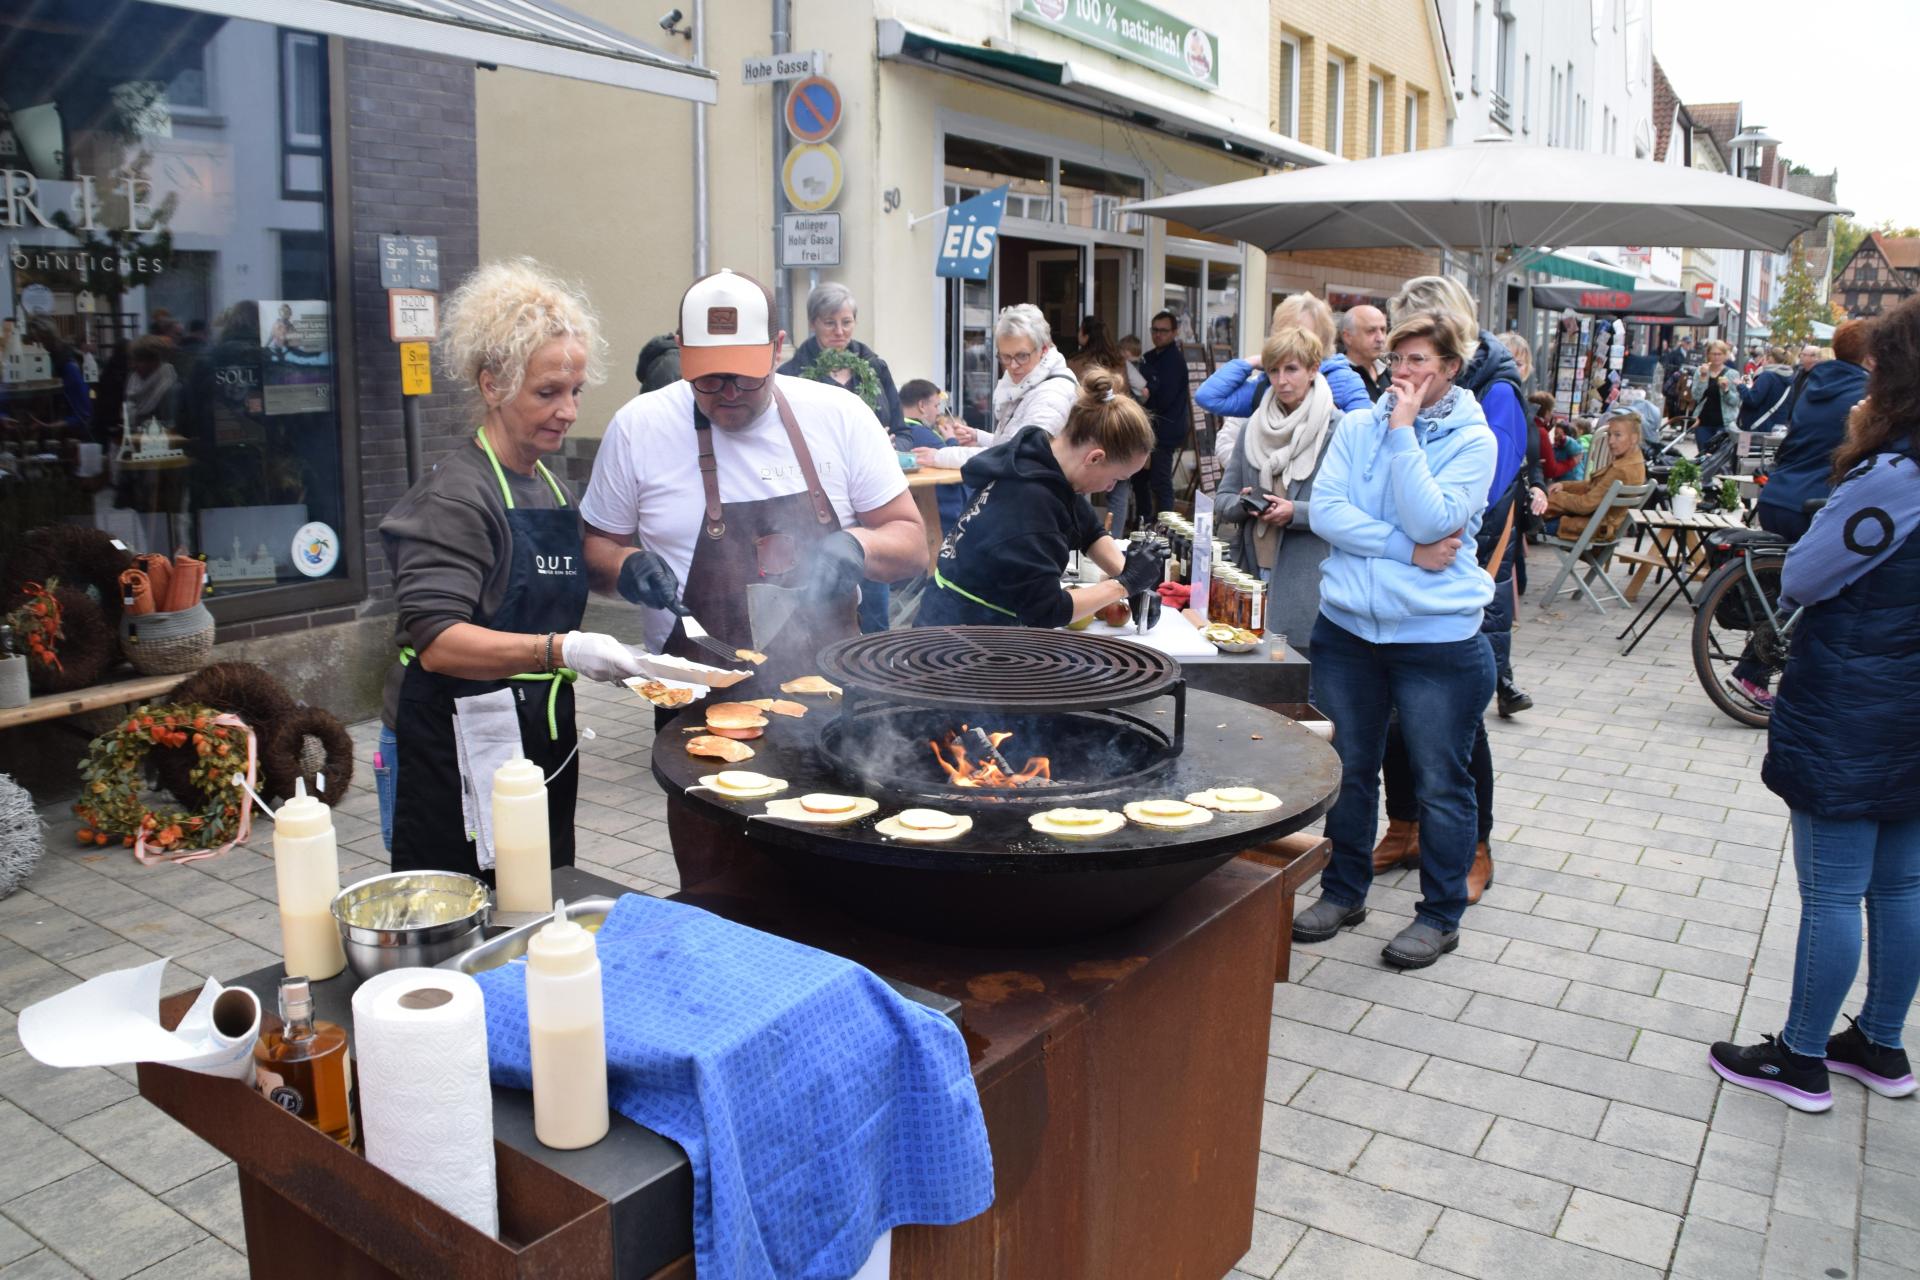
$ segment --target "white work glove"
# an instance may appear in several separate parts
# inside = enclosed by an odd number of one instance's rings
[[[565,636],[562,645],[562,663],[582,677],[592,681],[616,682],[644,673],[635,651],[607,634],[572,631]]]

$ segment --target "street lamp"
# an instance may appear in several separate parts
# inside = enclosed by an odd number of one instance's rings
[[[1769,145],[1778,146],[1780,140],[1770,136],[1758,125],[1745,128],[1732,139],[1737,175],[1741,179],[1746,179],[1750,168],[1757,160],[1760,149]],[[1737,345],[1735,351],[1736,361],[1744,359],[1747,341],[1751,249],[1742,249],[1742,273]]]

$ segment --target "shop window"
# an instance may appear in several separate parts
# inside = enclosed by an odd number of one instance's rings
[[[1145,186],[1143,178],[1064,160],[1060,165],[1059,207],[1061,215],[1057,220],[1070,225],[1108,232],[1138,233],[1142,230],[1138,215],[1119,215],[1121,204],[1145,199]]]
[[[1385,84],[1381,77],[1369,77],[1368,94],[1368,157],[1377,157],[1384,154],[1385,104]]]
[[[1419,132],[1420,122],[1418,95],[1409,92],[1404,98],[1404,150],[1409,151],[1419,150],[1420,138]]]
[[[1046,156],[958,135],[945,136],[945,200],[953,204],[984,191],[1008,185],[1007,216],[1043,221],[1055,221],[1051,185],[1051,160]]]
[[[0,199],[0,288],[7,315],[0,400],[0,559],[31,529],[59,522],[103,529],[138,551],[204,553],[214,601],[347,578],[357,530],[346,509],[332,269],[326,45],[320,38],[133,0],[62,0],[58,23],[0,15],[0,103],[33,105],[0,112],[0,137],[15,138],[11,198]],[[286,168],[248,159],[297,153],[309,157],[308,191],[289,193]],[[302,591],[287,600],[296,610],[315,597]]]
[[[1170,255],[1166,258],[1162,305],[1177,318],[1179,341],[1188,344],[1205,343],[1213,349],[1216,359],[1231,359],[1238,351],[1238,316],[1240,301],[1240,266],[1236,263]]]

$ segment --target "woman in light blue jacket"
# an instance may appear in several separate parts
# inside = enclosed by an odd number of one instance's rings
[[[1453,384],[1479,337],[1449,313],[1423,312],[1404,317],[1389,336],[1392,387],[1371,410],[1346,415],[1316,477],[1310,528],[1332,548],[1321,568],[1321,610],[1312,634],[1312,701],[1332,719],[1344,777],[1325,829],[1333,847],[1319,902],[1295,919],[1294,941],[1321,942],[1365,918],[1377,821],[1379,780],[1390,714],[1397,710],[1420,801],[1422,899],[1413,922],[1389,943],[1382,956],[1398,968],[1423,968],[1456,947],[1477,836],[1477,802],[1469,765],[1475,727],[1494,692],[1493,653],[1479,626],[1495,585],[1471,552],[1497,462],[1497,441],[1472,393]]]

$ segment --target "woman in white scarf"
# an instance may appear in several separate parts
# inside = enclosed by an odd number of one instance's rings
[[[1005,307],[997,318],[994,332],[997,358],[1002,371],[992,396],[994,426],[991,430],[963,427],[954,433],[959,445],[916,449],[913,454],[921,465],[958,469],[985,447],[1015,439],[1027,426],[1041,426],[1051,435],[1059,435],[1078,394],[1078,380],[1052,341],[1050,326],[1038,308],[1024,303]]]
[[[1246,422],[1216,492],[1216,523],[1233,536],[1234,560],[1268,580],[1268,629],[1284,633],[1296,649],[1305,650],[1319,606],[1319,568],[1328,546],[1311,532],[1308,521],[1314,476],[1343,414],[1335,405],[1331,388],[1318,370],[1325,349],[1318,335],[1302,327],[1278,328],[1265,342],[1260,358],[1270,386]]]

